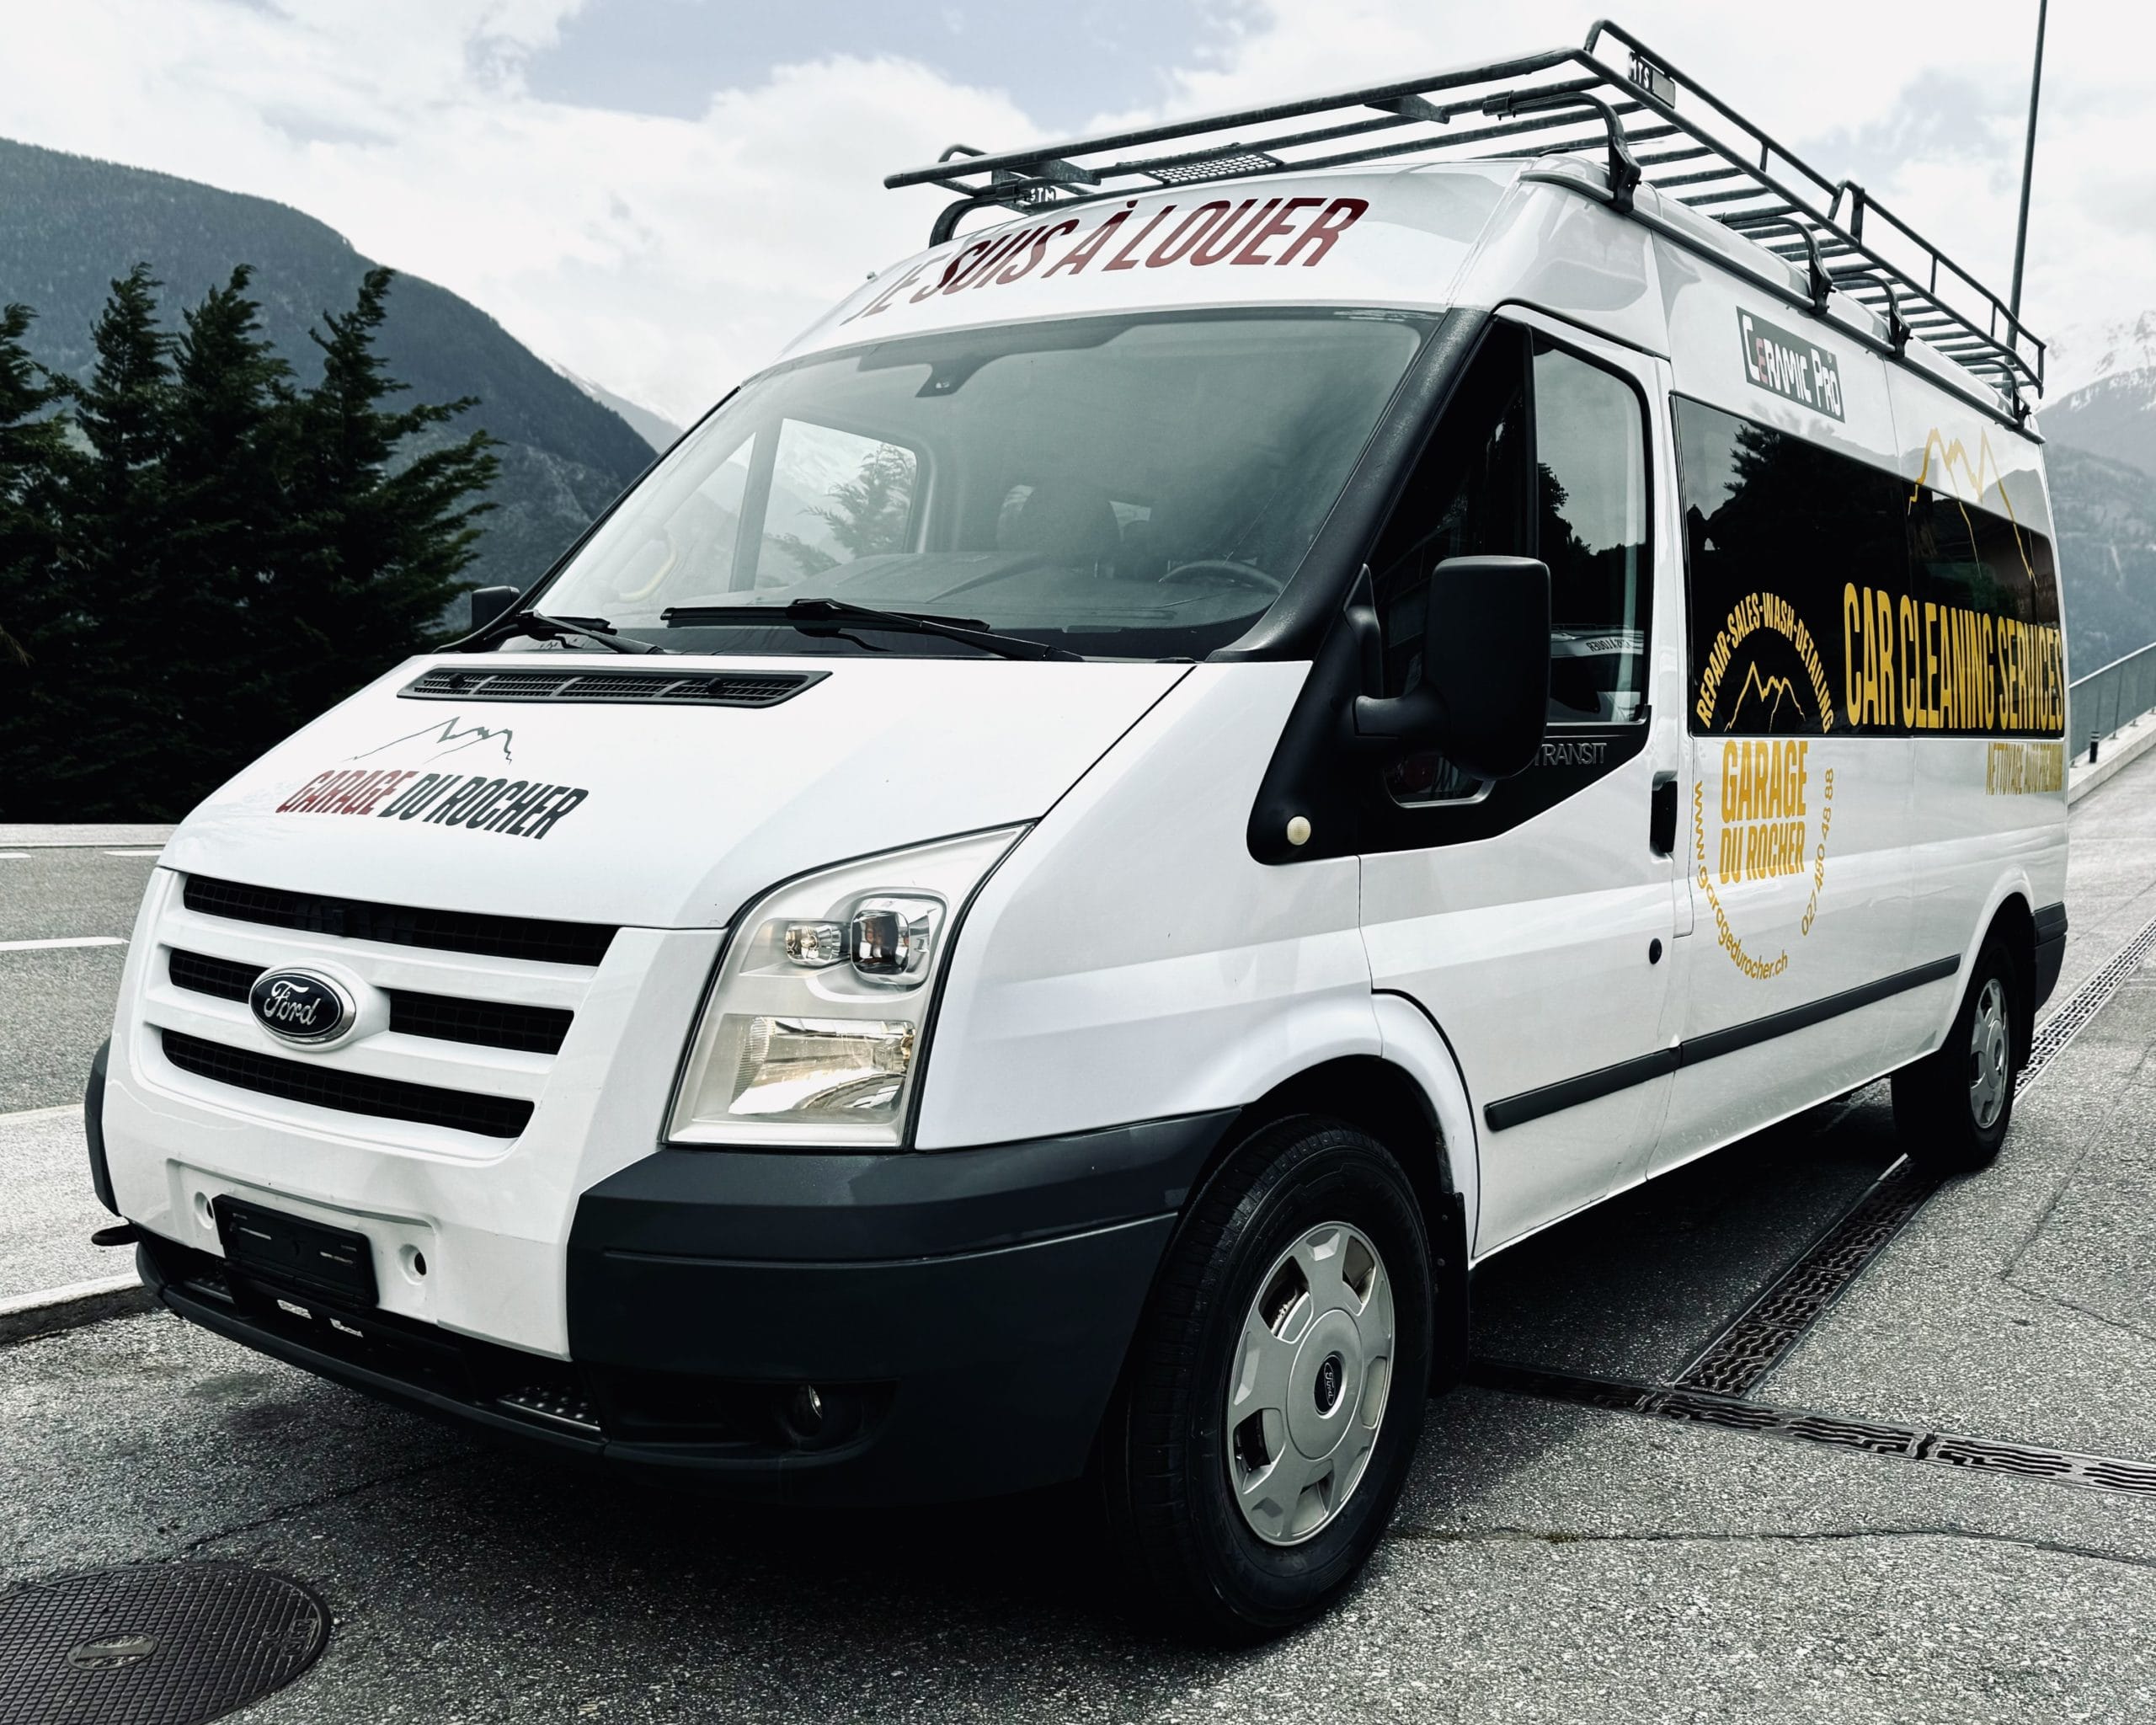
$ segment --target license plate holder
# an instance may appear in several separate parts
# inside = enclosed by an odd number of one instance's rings
[[[327,1297],[334,1301],[368,1308],[376,1306],[378,1296],[371,1242],[364,1233],[321,1224],[225,1194],[213,1199],[213,1213],[228,1265],[238,1273]]]

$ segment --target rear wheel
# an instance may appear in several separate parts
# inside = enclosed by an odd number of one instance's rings
[[[1995,1159],[2010,1124],[2015,1087],[2026,1028],[2015,1021],[2020,998],[2015,967],[2005,943],[1994,935],[1981,950],[1957,1016],[1940,1049],[1894,1075],[1892,1087],[1896,1126],[1911,1161],[1928,1172],[1949,1174],[1978,1171]]]
[[[1403,1171],[1379,1142],[1341,1124],[1305,1118],[1272,1125],[1241,1149],[1204,1191],[1165,1265],[1105,1435],[1102,1475],[1110,1520],[1131,1578],[1156,1605],[1211,1639],[1250,1642],[1315,1616],[1350,1584],[1385,1529],[1420,1433],[1432,1339],[1430,1257],[1418,1203]]]

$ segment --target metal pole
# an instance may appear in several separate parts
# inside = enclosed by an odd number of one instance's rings
[[[2031,193],[2036,133],[2047,0],[2040,0],[2028,117],[2027,132],[2009,312],[2018,323],[2020,318]]]

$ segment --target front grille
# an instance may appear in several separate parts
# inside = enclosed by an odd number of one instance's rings
[[[254,1092],[336,1110],[445,1127],[495,1138],[511,1139],[525,1130],[534,1108],[527,1100],[476,1094],[344,1071],[227,1047],[169,1028],[161,1033],[164,1055],[175,1066],[196,1076]]]
[[[549,1055],[558,1051],[574,1018],[568,1009],[455,998],[400,990],[387,990],[391,1007],[390,1029],[401,1033]],[[169,954],[169,975],[175,986],[236,1001],[244,1001],[264,967],[174,949]]]
[[[827,677],[830,672],[668,672],[645,670],[510,670],[436,669],[427,671],[399,692],[402,697],[467,701],[568,702],[632,702],[644,704],[684,704],[756,708],[775,706]]]
[[[245,1001],[263,967],[173,949],[169,953],[168,971],[171,980],[177,987],[236,1001]]]
[[[495,956],[590,966],[600,964],[616,932],[613,927],[401,906],[259,887],[193,875],[185,884],[185,907],[198,913],[339,937]]]
[[[567,1009],[466,1000],[394,990],[388,991],[392,1011],[390,1029],[408,1034],[550,1055],[559,1050],[574,1015]]]

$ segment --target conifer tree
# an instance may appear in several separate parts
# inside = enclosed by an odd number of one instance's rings
[[[488,435],[449,429],[475,401],[391,405],[402,390],[376,350],[391,272],[370,271],[350,311],[325,316],[320,381],[302,388],[263,336],[246,267],[184,313],[177,337],[158,324],[156,279],[141,264],[117,281],[93,332],[97,361],[87,382],[47,376],[28,355],[26,308],[0,312],[0,820],[173,819],[294,729],[430,639],[474,553],[485,489],[499,469]]]
[[[283,678],[264,591],[274,577],[274,549],[284,515],[285,474],[290,462],[289,367],[261,333],[259,304],[248,295],[253,270],[243,264],[185,312],[177,344],[164,477],[169,563],[188,583],[190,603],[173,620],[173,654],[194,686],[216,690],[216,698],[186,703],[188,744],[207,761],[237,764],[312,714],[295,713]]]
[[[337,699],[428,640],[447,604],[467,585],[457,579],[475,555],[479,516],[494,506],[478,499],[499,470],[492,437],[481,430],[458,438],[446,430],[450,421],[477,404],[475,398],[390,408],[389,400],[408,387],[392,379],[376,345],[392,271],[377,267],[364,277],[353,310],[325,316],[326,332],[311,332],[324,358],[321,381],[291,398],[291,465],[276,588],[278,613],[308,673],[303,681],[327,699]],[[419,451],[399,465],[393,459],[408,443]]]
[[[66,448],[66,421],[53,410],[67,394],[65,383],[55,380],[31,359],[25,341],[34,313],[21,303],[0,307],[0,661],[26,666],[30,655],[13,630],[34,633],[30,621],[51,580],[52,563],[57,551],[59,474]]]
[[[0,774],[6,806],[28,818],[92,820],[157,818],[173,809],[160,782],[169,765],[174,713],[163,628],[168,607],[184,600],[168,579],[164,556],[164,457],[168,446],[171,338],[157,324],[156,281],[144,264],[115,282],[92,335],[98,360],[88,384],[71,385],[74,420],[88,448],[60,451],[51,469],[61,484],[56,555],[26,610],[24,644],[33,660],[22,672],[22,723],[11,722]]]

